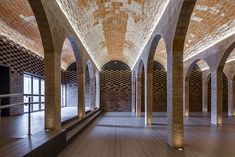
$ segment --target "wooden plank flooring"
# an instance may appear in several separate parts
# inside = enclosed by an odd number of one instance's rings
[[[133,113],[105,113],[103,117],[96,120],[96,122],[91,125],[78,137],[69,145],[64,150],[58,157],[235,157],[235,118],[227,118],[225,117],[223,126],[220,127],[210,126],[210,116],[207,114],[202,115],[197,113],[191,115],[191,117],[185,119],[185,150],[181,151],[171,148],[166,144],[167,132],[167,119],[164,113],[155,113],[154,120],[154,125],[146,127],[144,125],[144,119],[143,117],[136,119]]]

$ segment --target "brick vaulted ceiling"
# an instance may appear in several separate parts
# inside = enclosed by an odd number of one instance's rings
[[[155,26],[169,0],[57,0],[60,7],[68,19],[90,55],[100,69],[102,65],[111,60],[119,60],[124,62],[133,67]],[[235,0],[198,0],[191,19],[186,39],[184,54],[184,61],[192,57],[204,49],[224,38],[235,33]],[[44,56],[42,44],[40,35],[34,15],[27,0],[0,0],[0,35],[4,36],[30,50],[34,53],[42,57]],[[63,47],[62,56],[62,68],[66,69],[75,60],[70,42],[66,40]],[[154,58],[160,62],[165,63],[166,55],[164,48],[164,42],[161,41],[156,51],[159,51]],[[230,61],[235,59],[235,52],[230,55],[229,60]]]
[[[0,0],[0,35],[4,36],[16,43],[36,54],[41,57],[44,57],[43,48],[41,38],[35,17],[33,13],[29,3],[28,4],[28,0]],[[71,63],[75,61],[71,44],[68,40],[65,40],[62,51],[61,59],[61,65],[62,69],[66,69]]]
[[[162,12],[168,1],[169,0],[69,0],[56,0],[64,12],[76,31],[90,55],[93,59],[99,68],[105,63],[111,60],[118,60],[122,61],[126,63],[132,68],[138,57],[143,49],[155,26]]]

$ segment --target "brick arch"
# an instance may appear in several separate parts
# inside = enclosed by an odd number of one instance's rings
[[[196,5],[197,0],[184,0],[184,1],[181,8],[180,14],[178,20],[176,29],[174,37],[173,46],[173,53],[183,53],[185,41],[186,36],[187,32],[191,17],[192,13],[194,9],[195,3]]]
[[[165,50],[166,48],[165,41],[163,37],[160,35],[156,35],[153,39],[151,43],[151,44],[148,54],[148,60],[147,67],[148,65],[147,70],[149,72],[151,72],[153,69],[154,61],[154,57],[157,52],[156,53],[157,48],[159,45],[160,40],[162,39],[164,44]],[[159,60],[158,62],[160,63]]]
[[[94,70],[92,62],[89,60],[88,59],[86,63],[85,76],[85,101],[86,107],[89,107],[90,105],[90,110],[94,110],[95,106],[95,81]]]
[[[83,73],[83,62],[82,57],[83,59],[80,47],[78,44],[77,40],[71,35],[69,37],[68,35],[68,40],[69,40],[72,46],[75,57],[76,62],[77,66],[77,69],[79,73]]]
[[[184,135],[183,108],[184,110],[183,103],[183,56],[185,41],[186,36],[190,20],[196,1],[197,0],[184,0],[182,4],[174,35],[173,40],[172,46],[172,50],[167,52],[167,86],[168,84],[167,91],[167,106],[168,116],[169,121],[168,126],[168,144],[176,148],[184,146]]]
[[[192,112],[201,112],[203,109],[202,105],[201,105],[203,101],[202,98],[203,93],[202,92],[202,72],[196,71],[193,70],[193,69],[197,64],[200,61],[204,62],[204,64],[205,64],[210,68],[208,64],[205,60],[200,59],[196,59],[190,64],[188,68],[186,68],[186,72],[184,80],[184,112],[185,116],[189,116],[189,113]]]
[[[141,59],[139,62],[137,70],[137,78],[139,74],[140,76],[142,72],[146,70],[145,69],[144,61]]]
[[[150,48],[148,54],[148,62],[151,61],[155,60],[154,59],[154,57],[156,50],[156,49],[161,38],[161,35],[156,35],[153,39],[151,43]]]
[[[52,36],[48,20],[47,16],[43,7],[43,5],[41,1],[39,0],[28,0],[29,3],[32,9],[37,22],[41,37],[43,45],[44,53],[45,56],[45,53],[53,53],[54,51],[54,45]]]
[[[235,48],[235,40],[227,49],[224,53],[219,63],[218,70],[220,70],[222,72],[224,68],[226,62],[228,58],[231,53]]]
[[[154,61],[155,66],[154,65],[153,72],[153,89],[152,87],[153,93],[153,112],[166,112],[167,110],[167,76],[165,67],[160,63],[156,61]],[[156,63],[158,67],[155,67],[156,65]]]
[[[210,71],[210,67],[206,60],[201,59],[197,59],[195,60],[190,64],[188,68],[186,68],[186,71],[185,80],[188,79],[188,78],[190,75],[193,69],[199,61],[203,61],[209,68]]]
[[[120,60],[110,60],[110,61],[106,63],[102,66],[101,70],[127,70],[131,71],[131,69],[128,64],[127,64],[124,62]]]

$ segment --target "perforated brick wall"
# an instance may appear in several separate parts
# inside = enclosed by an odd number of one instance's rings
[[[202,75],[201,71],[193,70],[192,71],[189,78],[189,111],[192,112],[201,112],[202,110]]]
[[[44,77],[44,63],[43,58],[37,56],[33,53],[10,40],[9,40],[2,36],[0,36],[0,65],[4,65],[5,66],[10,67],[10,93],[23,93],[23,74],[26,72],[34,74],[40,76]],[[62,83],[67,84],[73,85],[76,81],[76,76],[73,72],[63,71],[61,73],[61,79]],[[20,107],[12,107],[10,110],[10,115],[18,115],[23,113],[23,108],[22,106]],[[12,98],[9,103],[14,103],[23,102],[23,98]],[[78,95],[73,93],[75,92],[69,92],[74,94],[70,96],[73,97]]]
[[[112,70],[108,71],[101,71],[100,75],[101,87],[101,107],[104,111],[111,112],[130,112],[131,110],[131,73],[130,71],[118,70]]]
[[[44,67],[44,63],[42,59],[42,58],[36,56],[36,55],[22,47],[9,40],[2,36],[0,36],[0,64],[6,66],[10,67],[10,93],[23,93],[23,73],[26,72],[32,73],[41,76],[43,76],[44,70],[43,72]],[[22,114],[23,112],[23,108],[24,107],[21,106],[17,107],[12,107],[10,110],[10,115],[15,115]],[[16,103],[21,102],[24,100],[21,98],[12,98],[9,103]]]
[[[154,70],[153,73],[153,112],[166,112],[167,110],[167,87],[166,72],[161,70]]]

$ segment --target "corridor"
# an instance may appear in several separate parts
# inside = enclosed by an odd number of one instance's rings
[[[184,151],[170,148],[166,143],[167,137],[167,118],[165,113],[154,113],[154,120],[153,125],[144,127],[144,117],[136,118],[133,113],[125,112],[107,112],[101,116],[78,137],[69,145],[65,149],[58,157],[138,157],[210,157],[233,157],[235,153],[233,143],[235,139],[235,118],[224,116],[224,125],[220,127],[211,126],[210,121],[210,114],[192,113],[192,115],[184,120],[185,124],[185,144]],[[223,149],[219,148],[223,147]]]

